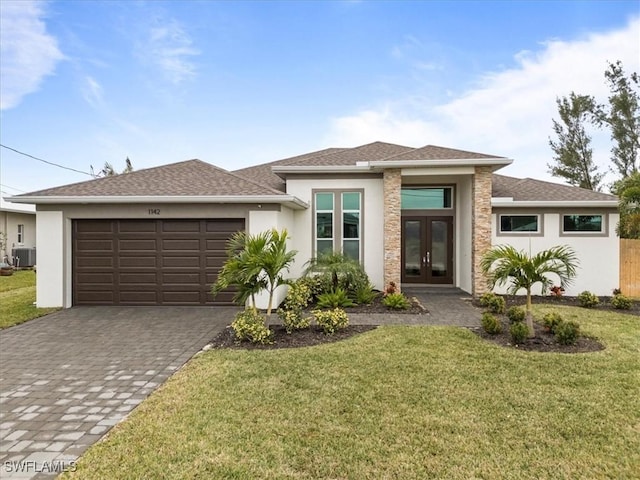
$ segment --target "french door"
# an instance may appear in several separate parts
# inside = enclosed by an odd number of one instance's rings
[[[401,279],[403,283],[446,284],[453,284],[453,217],[445,216],[402,216],[402,272]]]

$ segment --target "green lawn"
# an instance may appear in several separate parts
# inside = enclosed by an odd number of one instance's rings
[[[194,359],[140,406],[102,442],[89,449],[80,461],[78,471],[63,478],[102,479],[182,478],[231,479],[402,479],[445,478],[450,479],[635,478],[640,470],[640,317],[565,307],[534,306],[537,317],[554,309],[579,322],[586,333],[596,336],[608,346],[604,351],[585,354],[532,353],[502,348],[482,340],[466,329],[435,327],[384,327],[342,342],[301,349],[267,351],[211,350]]]
[[[0,330],[47,314],[59,309],[56,308],[37,308],[34,304],[36,297],[36,289],[35,285],[36,273],[30,270],[15,271],[12,276],[0,276]]]

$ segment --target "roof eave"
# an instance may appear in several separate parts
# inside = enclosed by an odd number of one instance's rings
[[[250,203],[279,204],[287,206],[293,209],[301,210],[309,208],[309,204],[292,195],[281,195],[225,196],[33,196],[5,197],[6,201],[13,203],[36,204],[98,204],[157,203],[175,203],[184,204],[189,203],[246,204]]]
[[[329,173],[365,173],[371,170],[368,164],[366,165],[324,165],[320,166],[316,165],[312,166],[273,166],[271,171],[275,174],[280,176],[288,174],[320,173],[328,174]]]
[[[433,167],[468,166],[492,166],[494,171],[514,163],[512,159],[500,157],[494,158],[472,159],[449,159],[427,160],[392,160],[384,161],[384,160],[368,162],[371,167],[375,169],[380,168],[400,168]]]
[[[555,208],[559,207],[568,208],[618,208],[618,200],[583,200],[563,201],[559,200],[549,201],[515,201],[510,198],[502,197],[494,197],[491,201],[492,207],[496,207],[541,208]]]

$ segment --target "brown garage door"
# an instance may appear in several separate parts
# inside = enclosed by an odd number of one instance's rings
[[[188,220],[74,220],[73,226],[73,305],[195,305],[214,304],[210,288],[226,258],[225,249],[227,240],[233,233],[244,229],[244,219]],[[231,304],[233,292],[222,292],[215,298],[215,305]]]

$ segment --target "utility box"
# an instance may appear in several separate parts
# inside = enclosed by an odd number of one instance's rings
[[[13,263],[14,267],[33,267],[36,263],[36,248],[13,248],[12,251]]]

